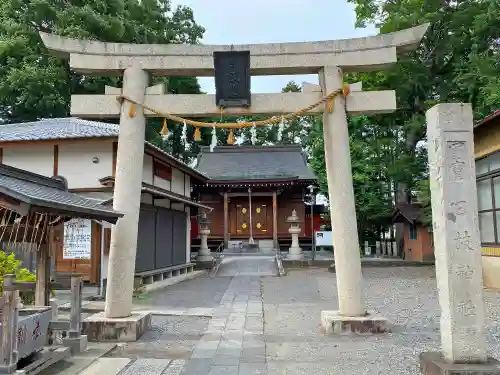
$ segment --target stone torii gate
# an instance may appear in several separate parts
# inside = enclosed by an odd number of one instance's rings
[[[120,126],[113,208],[125,214],[112,230],[105,318],[123,318],[131,315],[133,282],[139,216],[145,129],[145,117],[160,116],[136,105],[134,117],[129,115],[130,104],[116,99],[118,94],[162,112],[185,117],[207,117],[221,114],[221,110],[216,106],[215,95],[166,94],[163,85],[148,87],[150,75],[171,76],[214,76],[213,53],[220,51],[250,51],[250,75],[319,74],[321,90],[311,89],[296,93],[253,94],[250,108],[229,108],[224,110],[224,116],[247,115],[279,115],[296,111],[343,87],[343,72],[381,71],[396,62],[398,53],[416,49],[428,27],[427,24],[388,34],[362,38],[314,42],[238,45],[150,45],[111,43],[70,39],[51,34],[40,33],[43,42],[52,54],[69,60],[70,67],[75,72],[88,75],[124,75],[123,89],[107,87],[104,95],[71,95],[71,115],[87,118],[120,118]],[[395,91],[362,92],[358,86],[345,98],[341,95],[335,96],[333,111],[326,111],[323,106],[312,109],[303,115],[323,114],[325,153],[332,224],[340,311],[335,314],[325,312],[323,317],[331,325],[332,321],[356,322],[367,315],[362,288],[362,277],[353,188],[346,112],[353,114],[389,113],[396,110]]]

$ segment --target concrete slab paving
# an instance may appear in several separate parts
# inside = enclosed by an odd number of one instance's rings
[[[126,367],[132,360],[128,358],[99,358],[87,368],[84,371],[82,375],[116,375]]]
[[[94,363],[97,360],[112,350],[117,345],[106,343],[89,343],[87,350],[57,363],[51,366],[39,373],[41,375],[51,375],[55,374],[60,375],[74,375],[79,374]]]

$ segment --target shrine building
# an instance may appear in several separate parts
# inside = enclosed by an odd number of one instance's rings
[[[211,153],[208,147],[203,147],[198,157],[196,169],[209,178],[194,184],[193,197],[200,203],[214,208],[210,215],[210,231],[209,240],[213,243],[224,241],[225,247],[229,249],[253,241],[261,250],[272,249],[290,242],[289,225],[286,221],[294,209],[302,221],[300,237],[307,245],[311,243],[310,212],[306,212],[306,196],[309,192],[308,187],[316,181],[316,176],[307,164],[306,157],[299,145],[281,145],[277,146],[228,146],[216,147]]]

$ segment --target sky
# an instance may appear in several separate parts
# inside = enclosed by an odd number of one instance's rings
[[[354,26],[355,22],[354,7],[345,0],[214,0],[172,0],[172,6],[183,5],[191,7],[194,13],[195,21],[206,29],[202,44],[239,44],[293,42],[315,41],[337,39],[342,39],[375,35],[378,31],[372,27],[357,30]],[[289,81],[293,80],[299,84],[303,82],[318,83],[317,75],[302,75],[300,76],[280,76],[252,77],[251,86],[253,93],[266,93],[279,92]],[[215,94],[215,86],[213,78],[204,77],[199,79],[202,91]]]

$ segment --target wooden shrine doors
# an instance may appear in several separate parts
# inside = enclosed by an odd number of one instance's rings
[[[248,204],[246,205],[240,204],[236,204],[235,217],[236,215],[236,224],[235,231],[231,231],[233,235],[240,236],[248,236],[250,232],[249,230],[250,220],[248,209]]]
[[[253,230],[254,236],[267,235],[267,234],[272,235],[272,221],[268,221],[268,214],[267,210],[268,206],[267,204],[260,203],[256,203],[253,207],[252,219],[253,223]],[[267,233],[270,225],[271,229],[269,233]]]
[[[255,237],[268,237],[272,236],[272,207],[270,202],[262,201],[252,202],[252,224],[250,221],[249,204],[239,201],[232,205],[232,209],[230,211],[230,228],[231,236],[236,237],[240,236],[243,237],[250,237],[250,225],[252,225],[252,235]]]

